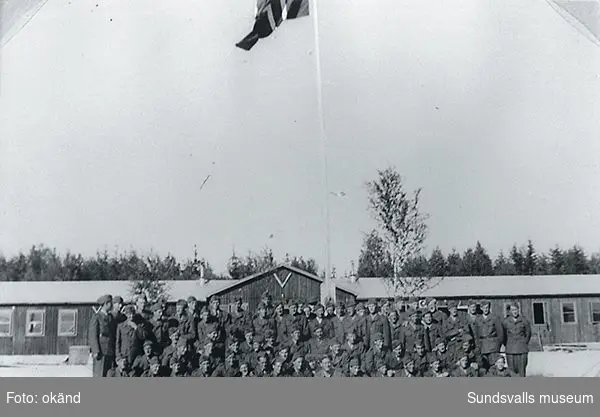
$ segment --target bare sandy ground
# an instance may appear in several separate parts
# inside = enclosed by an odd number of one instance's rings
[[[580,351],[571,353],[563,352],[532,352],[529,356],[528,374],[532,376],[559,377],[600,377],[600,351]],[[0,377],[92,377],[91,365],[68,365],[63,363],[67,356],[0,356]]]

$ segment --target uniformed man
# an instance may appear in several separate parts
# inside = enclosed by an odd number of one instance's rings
[[[335,305],[331,299],[327,301],[325,307],[325,317],[329,319],[333,319],[335,317],[336,313],[335,309]]]
[[[276,305],[275,310],[274,318],[276,325],[276,338],[277,342],[282,343],[286,343],[290,335],[290,329],[293,325],[292,320],[288,314],[286,314],[285,307],[283,302],[280,302]]]
[[[127,357],[128,361],[133,364],[135,359],[139,356],[143,354],[143,348],[144,342],[150,338],[149,334],[141,321],[139,314],[136,314],[135,307],[130,305],[124,307],[123,311],[126,317],[126,321],[122,322],[117,326],[116,341],[116,358]]]
[[[169,369],[171,358],[177,354],[178,344],[180,337],[179,331],[177,327],[172,327],[168,329],[170,341],[170,345],[165,348],[162,353],[160,359],[163,370]],[[170,368],[168,372],[170,374]]]
[[[137,356],[134,361],[132,366],[132,370],[135,376],[138,377],[142,376],[144,373],[150,370],[150,359],[154,356],[153,343],[150,339],[143,342],[143,353]]]
[[[381,334],[383,337],[383,344],[387,349],[391,348],[391,335],[389,323],[387,317],[384,317],[378,314],[378,308],[377,303],[374,299],[370,299],[367,304],[368,313],[365,319],[367,328],[367,341],[365,342],[366,346],[370,345],[373,336],[377,333]]]
[[[158,357],[154,356],[152,356],[149,361],[149,369],[147,370],[142,373],[141,377],[161,377],[161,368],[160,363]]]
[[[197,338],[197,332],[196,332],[198,324],[200,320],[200,316],[198,300],[193,296],[189,296],[186,301],[187,303],[187,307],[186,309],[189,321],[188,326],[189,329],[193,330],[189,336],[193,344]]]
[[[253,325],[254,331],[256,336],[260,335],[262,338],[265,333],[269,329],[276,333],[276,324],[272,317],[268,317],[268,306],[261,303],[257,309],[257,317],[253,321]]]
[[[429,377],[448,377],[449,375],[449,371],[448,373],[447,368],[442,365],[442,361],[438,358],[434,358],[430,364],[429,370],[422,376]]]
[[[530,322],[520,314],[520,306],[515,302],[510,305],[510,314],[503,322],[505,338],[505,351],[509,368],[520,377],[526,377],[526,369],[528,361],[529,343],[532,335]]]
[[[392,349],[390,361],[390,368],[396,371],[401,370],[403,366],[403,362],[404,350],[401,340],[394,340],[392,343]]]
[[[267,377],[270,375],[271,371],[268,354],[264,351],[260,351],[257,356],[257,361],[253,368],[253,373],[255,377]]]
[[[218,342],[222,343],[226,342],[227,335],[227,331],[231,326],[231,317],[229,313],[222,311],[220,307],[221,301],[219,297],[213,296],[210,301],[209,308],[209,322],[217,324]]]
[[[346,305],[342,302],[338,302],[336,310],[336,314],[331,320],[334,336],[336,340],[340,343],[344,343],[346,333],[350,327],[354,324],[351,322],[346,314]]]
[[[206,330],[210,325],[210,314],[209,309],[205,306],[203,306],[200,311],[200,319],[197,326],[197,339],[200,343],[204,343],[206,340],[208,331]]]
[[[478,325],[478,312],[479,302],[475,300],[468,300],[468,309],[466,317],[466,322],[468,326],[468,330],[473,339],[476,347],[479,348],[479,337],[477,323]]]
[[[348,366],[348,371],[347,376],[350,377],[363,377],[365,376],[361,366],[360,358],[356,357],[354,357],[350,359]]]
[[[424,334],[423,331],[423,326],[419,323],[418,310],[411,310],[409,314],[409,322],[406,326],[404,330],[403,344],[405,352],[414,352],[415,344],[419,343],[423,343]]]
[[[443,337],[438,337],[435,342],[434,356],[440,363],[441,368],[448,369],[453,366],[454,361],[454,357],[452,353],[447,350],[446,342]]]
[[[305,377],[312,376],[308,370],[307,371],[304,357],[300,354],[296,354],[293,358],[292,363],[292,368],[290,372],[290,377]]]
[[[405,356],[403,360],[404,365],[401,371],[395,373],[395,377],[421,377],[422,375],[418,367],[416,366],[414,358],[410,356]]]
[[[122,297],[118,295],[113,297],[113,305],[112,314],[115,319],[117,324],[124,322],[126,320],[126,316],[122,313],[122,309],[124,305],[124,301]]]
[[[301,332],[300,328],[296,327],[291,329],[291,335],[289,340],[287,344],[289,351],[291,357],[298,355],[305,357],[308,353],[308,348],[306,342],[302,341]]]
[[[205,356],[201,356],[199,359],[199,364],[198,368],[191,372],[189,376],[194,377],[209,377],[213,376],[214,369],[211,361],[209,357]]]
[[[353,317],[354,327],[355,333],[361,343],[362,342],[366,349],[368,347],[370,342],[369,337],[369,331],[366,318],[366,308],[363,303],[357,303],[355,309],[357,314]]]
[[[390,325],[390,329],[392,342],[392,345],[394,341],[399,341],[403,340],[404,332],[405,327],[403,326],[401,320],[400,322],[400,317],[397,311],[392,309],[388,314],[388,320]]]
[[[333,325],[331,320],[325,317],[325,307],[321,304],[316,304],[314,311],[314,317],[309,323],[309,330],[311,339],[315,337],[315,330],[318,326],[323,330],[323,339],[330,339],[334,337],[334,332]]]
[[[328,353],[329,349],[329,345],[328,341],[325,337],[323,329],[321,326],[318,325],[314,328],[313,333],[314,337],[311,338],[308,343],[308,349],[310,356],[315,357],[320,357]]]
[[[230,335],[235,335],[239,339],[244,339],[244,331],[247,327],[251,325],[251,317],[248,311],[243,308],[243,302],[241,297],[237,297],[235,300],[235,305],[232,311],[231,316],[231,327],[229,331]]]
[[[483,368],[483,365],[480,352],[478,347],[474,345],[473,339],[470,334],[466,333],[461,339],[461,343],[459,347],[453,353],[453,358],[452,362],[455,366],[462,356],[466,355],[469,361],[470,365],[474,368],[478,369]]]
[[[309,304],[303,304],[302,314],[299,319],[302,341],[307,341],[311,338],[310,332],[310,328],[309,324],[313,319],[315,317]]]
[[[420,375],[423,375],[429,368],[430,356],[426,350],[425,351],[424,344],[420,341],[415,342],[414,351],[412,357],[414,360],[415,367],[417,368]]]
[[[176,310],[174,318],[177,322],[177,326],[181,335],[184,335],[188,338],[196,340],[197,339],[195,330],[190,328],[190,318],[187,312],[187,301],[184,299],[179,299],[176,304]]]
[[[284,365],[281,359],[277,359],[273,362],[272,369],[272,370],[269,376],[270,377],[283,377],[287,376],[287,373],[285,369],[284,370]]]
[[[433,320],[433,316],[430,310],[426,310],[422,312],[423,337],[423,341],[425,349],[428,353],[432,352],[435,346],[435,340],[438,338],[443,336],[443,332],[439,324],[435,323]]]
[[[497,357],[500,353],[500,350],[503,343],[504,333],[501,318],[491,312],[491,303],[488,299],[481,302],[482,315],[479,315],[477,324],[479,341],[478,345],[482,356],[483,367],[486,371],[494,364]]]
[[[97,303],[100,307],[99,311],[92,317],[89,327],[89,341],[93,358],[93,377],[106,377],[108,370],[112,368],[115,360],[116,331],[117,323],[110,313],[113,307],[112,302],[112,296],[108,295],[104,295],[97,300]]]
[[[442,328],[447,317],[446,313],[438,309],[438,301],[433,298],[428,298],[426,301],[428,310],[432,315],[433,322],[438,324]]]
[[[111,368],[107,373],[107,377],[132,377],[133,375],[127,357],[121,357],[116,360],[117,365],[115,368]]]
[[[363,343],[359,341],[354,328],[350,328],[346,336],[346,342],[341,346],[342,354],[344,357],[344,362],[349,363],[353,358],[357,358],[362,362],[363,357],[366,351],[366,349]]]
[[[169,325],[164,315],[161,304],[155,303],[151,308],[153,315],[152,319],[148,322],[152,333],[150,335],[153,340],[157,355],[161,356],[163,350],[171,344],[169,333]]]
[[[175,354],[170,358],[169,365],[171,371],[170,376],[175,377],[182,377],[189,376],[193,370],[193,361],[192,356],[189,352],[189,344],[186,338],[180,338],[177,345],[177,350]]]
[[[498,355],[495,362],[494,366],[491,367],[486,375],[486,376],[491,377],[514,377],[515,373],[506,366],[506,362],[504,356]]]
[[[148,300],[146,294],[138,294],[135,298],[135,305],[136,313],[141,319],[141,321],[148,321],[151,317],[151,313],[148,309]]]
[[[478,377],[479,375],[477,369],[471,366],[470,360],[468,355],[462,354],[458,361],[458,365],[451,371],[450,376],[453,377]]]
[[[253,351],[255,333],[253,327],[247,327],[244,332],[244,340],[240,343],[239,350],[241,355],[245,357]]]
[[[320,361],[320,369],[316,372],[315,377],[327,378],[331,378],[336,376],[335,373],[335,369],[333,368],[331,359],[329,355],[323,355]]]
[[[363,362],[363,369],[368,375],[373,376],[377,372],[377,368],[376,364],[378,360],[384,361],[389,364],[391,357],[390,352],[384,344],[384,338],[383,334],[379,333],[375,333],[372,337],[372,345],[370,349],[368,349],[364,355]]]
[[[469,328],[468,324],[459,314],[458,309],[458,305],[456,301],[450,301],[448,304],[449,315],[444,322],[443,327],[444,336],[445,336],[448,343],[448,350],[451,352],[456,352],[460,347],[462,336],[467,333],[469,333]]]
[[[225,362],[218,365],[216,369],[213,372],[212,376],[221,377],[238,377],[240,373],[239,370],[239,365],[240,361],[238,357],[234,354],[230,354],[226,357]]]

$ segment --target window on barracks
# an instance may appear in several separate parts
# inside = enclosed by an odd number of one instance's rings
[[[534,302],[533,305],[533,323],[536,325],[541,325],[546,324],[545,308],[545,304],[542,302]]]
[[[600,302],[590,302],[590,316],[591,322],[592,324],[596,324],[600,323]]]
[[[12,327],[13,309],[9,308],[0,309],[0,337],[8,337],[12,336]]]
[[[73,309],[61,309],[58,313],[58,336],[77,336],[77,310]]]
[[[575,323],[577,322],[576,315],[575,303],[573,302],[563,302],[561,304],[562,316],[561,314],[562,320],[563,324],[570,324]]]
[[[26,331],[26,336],[34,337],[37,336],[43,336],[45,328],[45,310],[27,310]]]

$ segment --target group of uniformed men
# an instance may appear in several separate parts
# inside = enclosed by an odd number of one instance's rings
[[[125,305],[121,296],[105,295],[98,300],[99,310],[91,319],[89,337],[94,362],[93,372],[96,377],[401,377],[500,377],[525,376],[531,327],[527,319],[521,316],[518,303],[512,304],[508,315],[504,317],[492,312],[490,301],[469,301],[467,314],[459,312],[457,304],[451,301],[447,306],[447,313],[439,309],[436,299],[426,300],[426,308],[420,308],[418,299],[403,303],[392,300],[369,300],[365,303],[331,304],[305,303],[297,301],[273,304],[269,294],[264,294],[255,314],[245,310],[241,299],[237,299],[232,312],[224,312],[220,307],[220,299],[214,296],[207,305],[199,308],[200,304],[194,297],[177,301],[174,315],[167,317],[167,302],[159,301],[150,307],[145,296],[138,296],[133,303]]]

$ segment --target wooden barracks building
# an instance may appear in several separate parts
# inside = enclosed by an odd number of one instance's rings
[[[441,305],[450,300],[455,300],[465,307],[468,299],[491,299],[493,311],[504,313],[509,302],[516,299],[520,302],[523,315],[531,321],[534,333],[530,347],[535,350],[547,344],[600,342],[600,275],[563,276],[446,277],[424,293],[421,297],[433,297],[441,301]],[[50,282],[0,282],[0,355],[68,354],[70,346],[87,345],[88,324],[93,314],[97,298],[104,294],[120,295],[127,300],[130,294],[131,283],[127,281],[86,281],[68,282],[54,281]],[[308,301],[320,298],[322,281],[319,277],[289,266],[280,266],[268,271],[239,280],[183,281],[169,281],[167,290],[170,304],[193,295],[201,302],[205,302],[212,296],[220,296],[223,309],[232,308],[235,298],[241,297],[247,308],[253,312],[260,301],[262,294],[267,291],[275,302],[279,300],[302,299]],[[337,301],[365,300],[371,298],[389,298],[394,296],[383,278],[333,279]]]
[[[120,295],[127,301],[130,297],[131,283],[127,281],[54,281],[50,282],[0,282],[0,355],[14,355],[69,354],[69,346],[88,345],[88,325],[96,307],[96,301],[102,294]],[[223,309],[232,308],[235,298],[241,297],[246,307],[252,311],[256,308],[264,292],[268,291],[274,301],[300,298],[308,300],[320,298],[322,280],[316,276],[290,266],[280,266],[270,271],[250,276],[241,280],[181,281],[167,281],[168,302],[172,305],[179,299],[185,299],[189,296],[194,296],[201,302],[205,302],[212,296],[220,296]]]
[[[531,321],[533,335],[530,348],[537,350],[543,345],[600,342],[600,275],[551,275],[549,276],[480,276],[433,278],[431,287],[422,294],[422,298],[432,297],[440,300],[442,307],[447,301],[454,300],[466,310],[468,299],[490,299],[492,311],[505,317],[509,303],[514,300],[519,302],[523,316]],[[336,279],[336,297],[338,301],[361,300],[372,298],[388,298],[392,297],[389,285],[381,278]]]

